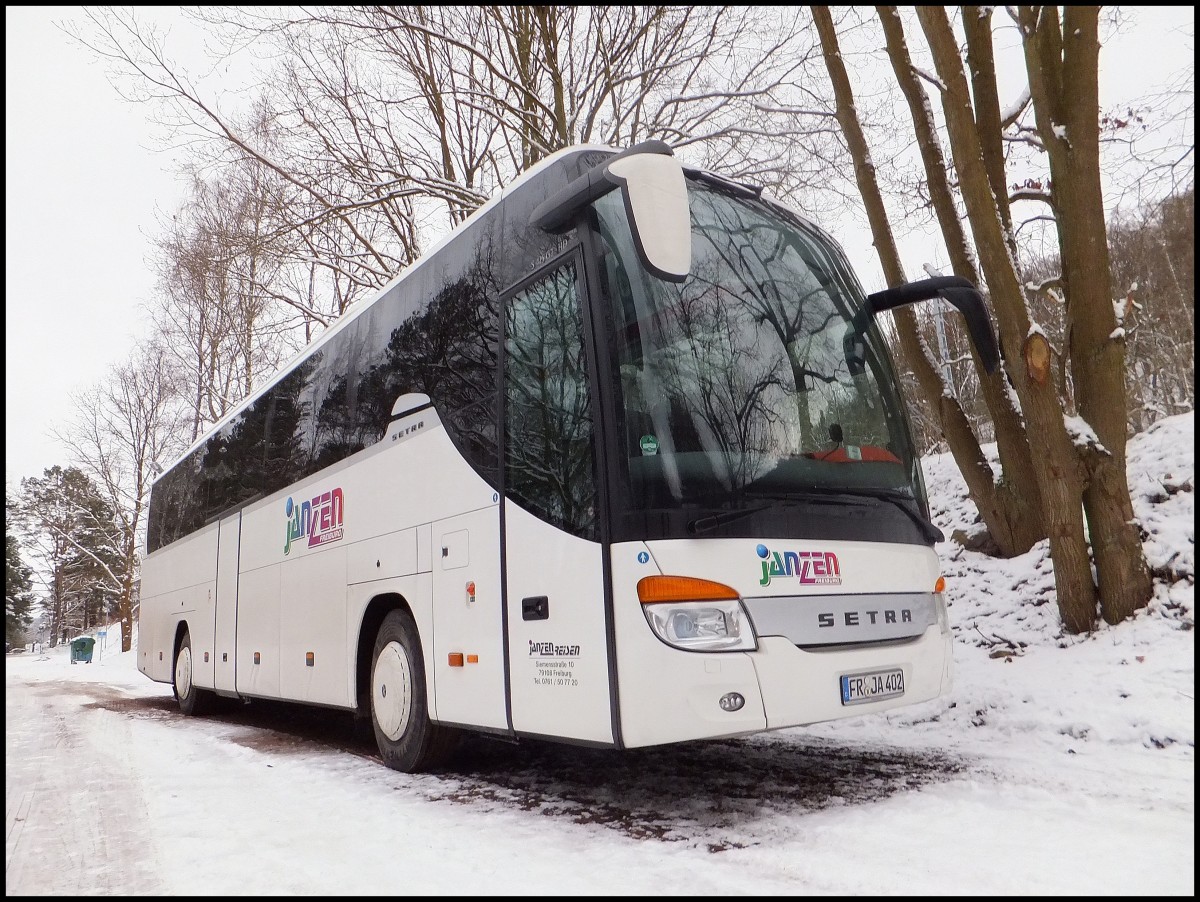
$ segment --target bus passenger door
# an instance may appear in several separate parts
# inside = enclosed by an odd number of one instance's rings
[[[596,478],[589,359],[584,350],[582,262],[577,251],[548,266],[504,298],[503,397],[503,451],[505,594],[512,727],[519,733],[559,737],[608,744],[614,741],[608,661],[602,547],[598,535]]]
[[[221,521],[219,527],[217,558],[216,594],[214,609],[214,649],[215,655],[214,687],[218,692],[231,693],[235,692],[236,631],[238,594],[238,572],[240,556],[240,541],[241,513],[238,512]]]

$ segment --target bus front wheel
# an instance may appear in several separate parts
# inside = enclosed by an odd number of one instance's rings
[[[416,625],[408,611],[394,610],[385,617],[379,629],[374,646],[371,673],[371,719],[376,740],[383,762],[390,768],[409,773],[422,771],[440,764],[452,750],[457,738],[457,731],[434,724],[429,718],[423,657]]]
[[[184,716],[202,715],[211,709],[215,695],[209,691],[196,686],[194,682],[194,672],[190,633],[185,630],[176,654],[174,670],[173,688],[175,697]]]

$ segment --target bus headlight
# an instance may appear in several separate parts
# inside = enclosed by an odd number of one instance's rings
[[[690,651],[752,651],[757,649],[757,643],[751,623],[736,591],[722,584],[690,577],[655,576],[643,578],[638,584],[638,593],[647,622],[657,637],[671,646]]]
[[[685,650],[704,651],[751,651],[757,648],[755,636],[739,600],[719,602],[664,603],[643,605],[647,620],[655,634],[666,643]]]

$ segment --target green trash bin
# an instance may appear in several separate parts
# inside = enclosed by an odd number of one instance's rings
[[[71,641],[70,659],[72,664],[78,662],[91,663],[95,643],[95,639],[91,637],[81,637]]]

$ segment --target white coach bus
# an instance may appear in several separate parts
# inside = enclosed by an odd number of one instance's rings
[[[648,142],[624,151],[580,146],[557,152],[513,183],[371,300],[355,307],[159,476],[151,495],[139,614],[138,668],[153,680],[171,683],[183,713],[201,714],[216,697],[276,699],[353,711],[371,721],[383,762],[404,772],[436,767],[464,730],[619,748],[742,735],[874,712],[936,698],[951,685],[951,637],[919,463],[875,313],[900,304],[941,296],[961,309],[986,365],[996,366],[995,339],[978,293],[965,279],[937,278],[866,296],[840,248],[824,231],[751,187],[682,166],[664,143]]]

